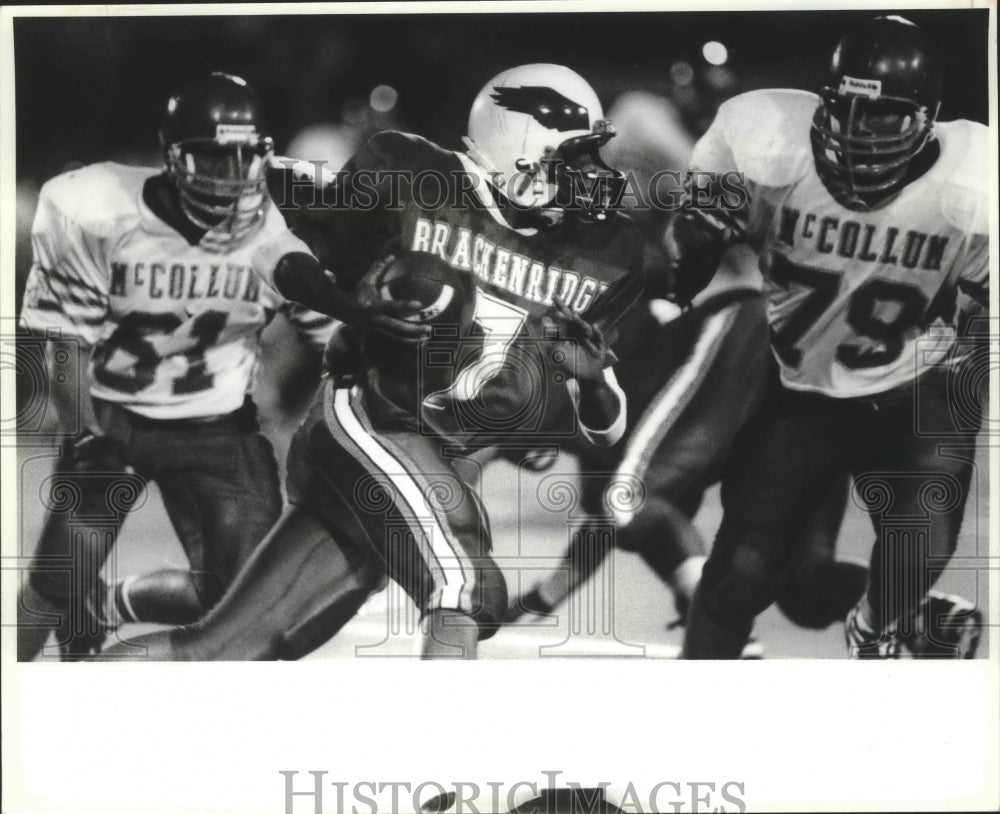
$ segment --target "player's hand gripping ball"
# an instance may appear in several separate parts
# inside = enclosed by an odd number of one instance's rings
[[[363,300],[371,316],[371,328],[398,338],[420,339],[431,335],[452,338],[464,337],[475,313],[476,286],[471,274],[453,268],[440,258],[426,253],[416,252],[398,255],[389,255],[374,265],[362,282]]]

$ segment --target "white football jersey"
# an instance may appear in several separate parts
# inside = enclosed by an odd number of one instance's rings
[[[159,420],[220,415],[239,409],[252,386],[257,361],[259,335],[276,311],[282,310],[308,343],[322,350],[333,329],[335,320],[287,301],[260,281],[250,266],[250,255],[262,241],[285,230],[283,218],[273,205],[257,235],[229,253],[213,253],[188,241],[151,211],[141,195],[145,181],[161,171],[106,162],[60,175],[43,185],[32,230],[34,261],[27,283],[21,317],[22,326],[38,332],[57,331],[93,346],[89,367],[90,395],[117,403],[141,415]]]
[[[955,306],[969,296],[985,302],[988,273],[989,140],[986,126],[964,120],[935,124],[934,131],[941,153],[932,167],[887,204],[868,213],[842,207],[827,190],[815,170],[809,130],[819,99],[815,94],[793,90],[760,90],[736,96],[722,105],[712,126],[695,147],[691,170],[742,173],[750,201],[739,217],[751,246],[757,251],[763,276],[774,349],[786,387],[842,397],[862,396],[885,391],[911,380],[946,356],[955,342]]]

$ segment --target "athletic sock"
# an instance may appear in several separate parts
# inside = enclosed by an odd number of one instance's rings
[[[675,606],[680,616],[680,624],[684,623],[701,576],[707,557],[700,555],[688,557],[670,574],[668,582],[675,595]]]
[[[436,609],[427,614],[424,621],[424,632],[420,658],[428,659],[447,658],[472,659],[476,658],[479,634],[479,624],[466,613],[451,609]]]
[[[875,622],[876,617],[867,594],[857,603],[858,612],[856,619],[856,624],[861,633],[872,638],[876,638],[880,627]]]

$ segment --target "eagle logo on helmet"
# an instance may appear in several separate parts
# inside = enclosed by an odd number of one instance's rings
[[[499,86],[494,88],[491,98],[500,106],[513,112],[523,113],[532,117],[546,128],[562,132],[590,129],[589,111],[586,107],[568,98],[553,88],[544,86],[507,87]]]

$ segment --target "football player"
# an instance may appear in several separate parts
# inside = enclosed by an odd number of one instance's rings
[[[506,621],[515,621],[525,612],[548,615],[592,574],[610,550],[606,518],[615,520],[614,544],[619,550],[637,552],[673,593],[679,619],[668,627],[684,623],[709,550],[693,523],[706,489],[723,479],[740,429],[755,418],[761,406],[770,356],[764,302],[758,290],[735,272],[726,272],[684,312],[671,303],[655,299],[633,312],[613,350],[618,358],[615,371],[629,404],[629,418],[623,438],[613,448],[578,450],[583,508],[598,520],[593,527],[585,526],[574,538],[560,566],[511,604]],[[835,542],[848,497],[846,473],[832,472],[825,505],[798,531],[794,557],[777,604],[798,625],[822,629],[843,618],[864,592],[868,570],[859,563],[834,558]],[[760,645],[752,643],[743,651],[743,657],[759,657]]]
[[[876,534],[867,592],[846,620],[849,651],[853,657],[895,657],[917,635],[913,620],[931,616],[927,637],[955,657],[975,652],[978,616],[971,606],[929,591],[954,552],[973,469],[972,456],[981,408],[952,398],[982,360],[955,328],[987,308],[988,137],[985,126],[967,121],[935,122],[941,101],[941,66],[926,35],[911,22],[883,16],[842,40],[833,54],[831,83],[818,95],[794,90],[760,90],[735,97],[722,105],[713,124],[695,148],[691,168],[717,174],[742,173],[746,197],[706,203],[714,191],[706,186],[671,226],[678,275],[690,294],[706,283],[726,246],[744,240],[759,253],[775,362],[761,414],[737,440],[735,464],[722,483],[723,521],[689,615],[684,654],[691,658],[736,658],[747,641],[755,616],[776,599],[796,525],[824,500],[824,482],[829,472],[846,465],[871,517]]]
[[[613,208],[621,176],[602,162],[598,149],[614,134],[594,91],[583,78],[562,65],[536,64],[509,69],[489,81],[472,104],[465,152],[452,152],[412,134],[377,133],[331,184],[300,183],[314,168],[290,162],[273,191],[294,230],[258,250],[254,265],[284,296],[357,326],[366,341],[353,378],[333,372],[293,441],[288,463],[290,506],[218,606],[197,624],[132,641],[146,648],[146,658],[183,660],[299,658],[323,642],[350,619],[385,573],[405,587],[423,614],[425,657],[471,657],[502,620],[507,600],[503,576],[491,558],[489,525],[479,498],[455,470],[455,459],[472,449],[557,431],[546,423],[572,402],[573,427],[596,444],[614,444],[625,424],[625,398],[616,381],[603,333],[629,308],[643,284],[640,240],[632,222]],[[404,253],[408,275],[437,264],[458,278],[451,290],[469,292],[468,321],[439,325],[437,298],[411,302],[413,347],[400,346],[378,353],[382,328],[366,311],[389,245]],[[443,352],[435,334],[419,342],[431,330],[450,329],[453,344]]]
[[[66,435],[47,501],[48,514],[19,602],[18,659],[34,659],[55,625],[64,658],[83,655],[98,648],[108,630],[122,621],[192,622],[218,599],[251,550],[280,515],[282,498],[272,446],[259,430],[251,390],[261,330],[282,310],[318,359],[333,329],[333,320],[280,297],[253,273],[250,256],[263,241],[285,231],[284,219],[268,199],[264,169],[273,149],[257,94],[239,77],[215,72],[191,83],[168,100],[160,135],[166,169],[132,167],[106,161],[52,178],[42,189],[33,226],[34,262],[27,284],[20,322],[30,332],[78,344],[80,366],[51,377],[50,386]],[[125,579],[106,589],[99,576],[122,522],[151,479],[158,484],[167,513],[189,560],[191,572],[171,570]]]

